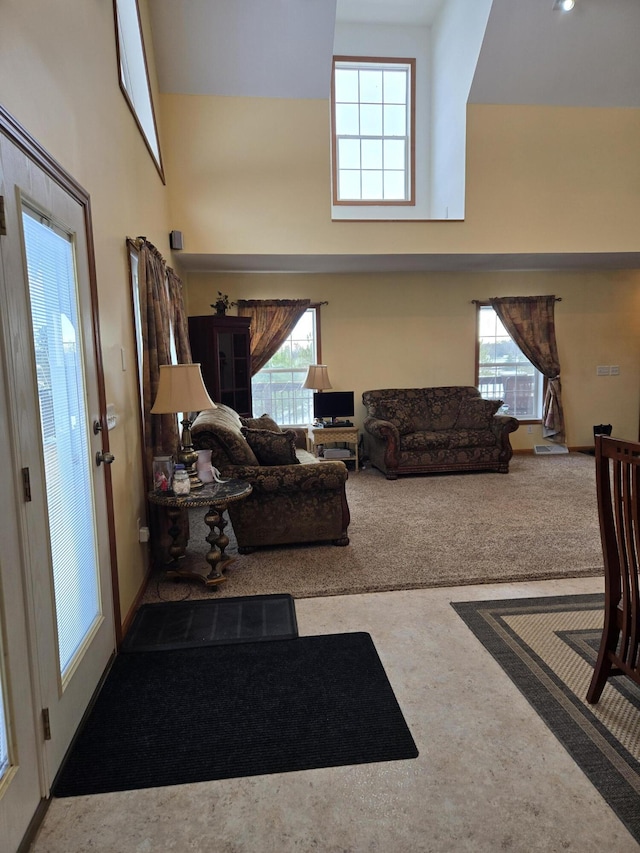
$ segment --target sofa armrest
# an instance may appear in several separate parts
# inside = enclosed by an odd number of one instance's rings
[[[399,464],[400,444],[400,434],[396,426],[392,422],[369,416],[363,421],[364,437],[364,450],[371,463],[387,473],[397,468]]]
[[[383,440],[399,443],[400,437],[398,429],[392,422],[369,416],[363,421],[363,428],[371,435]]]
[[[332,491],[342,490],[348,477],[347,467],[341,460],[332,461],[294,465],[254,466],[229,466],[224,469],[223,476],[247,481],[252,485],[254,493]]]
[[[510,458],[512,453],[512,449],[510,443],[509,434],[516,431],[520,426],[519,422],[516,418],[506,415],[501,415],[495,414],[492,419],[491,428],[498,442],[502,449]]]
[[[499,415],[497,414],[493,416],[491,427],[496,435],[507,434],[514,432],[519,428],[520,424],[516,418],[508,415]]]

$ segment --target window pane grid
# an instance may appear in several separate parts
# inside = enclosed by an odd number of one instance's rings
[[[316,352],[316,308],[309,308],[303,315],[289,336],[277,352],[264,367],[252,379],[253,408],[255,412],[267,413],[280,425],[300,425],[312,423],[313,418],[313,391],[302,387],[306,377],[308,365],[317,363]]]
[[[336,145],[337,200],[368,201],[409,200],[409,166],[408,162],[410,127],[409,116],[410,66],[388,68],[383,65],[359,67],[355,64],[341,65],[336,64],[334,82],[334,114]],[[376,145],[380,147],[380,154],[376,154]]]
[[[523,419],[540,420],[542,412],[543,377],[514,342],[491,306],[481,306],[479,312],[479,360],[477,385],[482,396],[486,399],[501,399],[504,404],[501,410],[506,414]]]

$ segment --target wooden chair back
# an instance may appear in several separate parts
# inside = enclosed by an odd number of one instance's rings
[[[595,703],[600,699],[605,683],[610,676],[624,674],[640,685],[640,599],[639,576],[640,532],[640,443],[624,441],[602,435],[595,435],[596,487],[605,576],[605,608],[603,632],[598,657],[587,696],[588,702]]]

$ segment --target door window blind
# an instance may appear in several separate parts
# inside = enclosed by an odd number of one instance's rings
[[[82,351],[73,245],[72,237],[24,205],[23,220],[41,424],[48,526],[50,539],[60,670],[63,678],[99,615],[98,559],[95,531],[91,453],[89,444]]]

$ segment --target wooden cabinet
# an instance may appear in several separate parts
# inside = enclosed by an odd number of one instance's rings
[[[250,355],[250,318],[246,317],[207,315],[189,317],[188,321],[192,360],[200,363],[203,379],[209,394],[214,401],[222,403],[232,408],[242,417],[252,417],[252,409]]]

